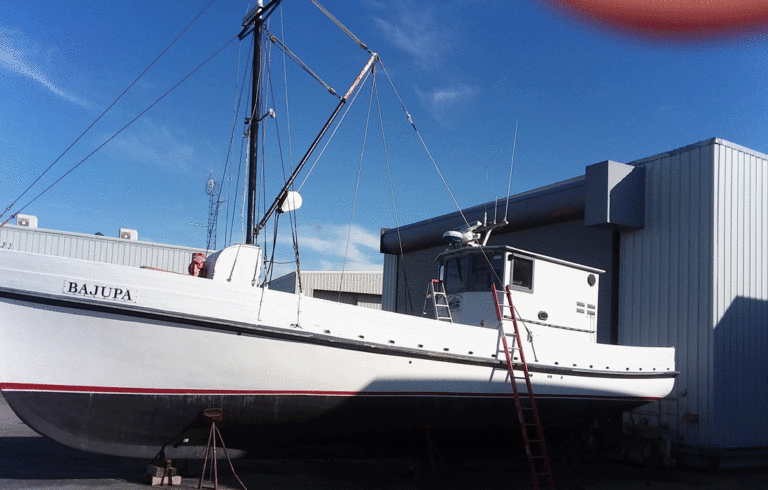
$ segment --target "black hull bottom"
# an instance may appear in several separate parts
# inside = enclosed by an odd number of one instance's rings
[[[20,418],[39,433],[67,446],[91,452],[129,457],[152,458],[164,447],[167,458],[192,458],[202,456],[210,425],[201,413],[207,408],[223,408],[224,420],[217,423],[227,447],[243,449],[259,456],[284,456],[304,447],[350,445],[379,451],[423,442],[426,427],[434,440],[444,437],[456,444],[493,439],[506,440],[517,435],[517,417],[512,396],[492,396],[402,395],[350,396],[303,394],[225,394],[135,394],[17,391],[3,391],[6,400]],[[573,425],[600,417],[619,414],[649,401],[634,399],[597,398],[592,399],[537,396],[537,403],[544,425]]]

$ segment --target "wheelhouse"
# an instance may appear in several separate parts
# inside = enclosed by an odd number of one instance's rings
[[[436,258],[439,268],[439,279],[443,284],[453,322],[495,328],[498,324],[492,290],[502,291],[509,287],[518,319],[537,326],[550,327],[546,329],[535,328],[542,335],[576,335],[581,339],[595,342],[597,317],[598,277],[600,270],[507,246],[466,246],[445,251]]]

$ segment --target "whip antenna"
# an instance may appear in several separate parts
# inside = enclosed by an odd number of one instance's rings
[[[504,220],[506,222],[508,217],[509,195],[510,197],[511,187],[512,173],[514,161],[516,142],[518,127],[519,120],[516,120],[516,124],[513,143],[513,150],[512,157],[510,165],[510,171],[509,176],[507,196],[506,200]]]

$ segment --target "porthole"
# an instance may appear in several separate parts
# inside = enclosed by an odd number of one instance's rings
[[[589,274],[588,278],[587,276],[587,281],[589,285],[590,286],[594,286],[596,283],[596,276],[593,274]]]

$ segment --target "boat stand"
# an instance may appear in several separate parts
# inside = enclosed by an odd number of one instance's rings
[[[220,432],[216,424],[217,421],[223,420],[223,409],[219,408],[208,408],[203,411],[203,416],[210,420],[210,431],[201,474],[197,489],[201,489],[205,475],[209,455],[211,455],[211,470],[212,478],[208,479],[212,481],[214,490],[218,490],[217,444],[217,440],[223,450],[233,475],[236,478],[243,490],[247,489],[236,473],[233,466]]]

